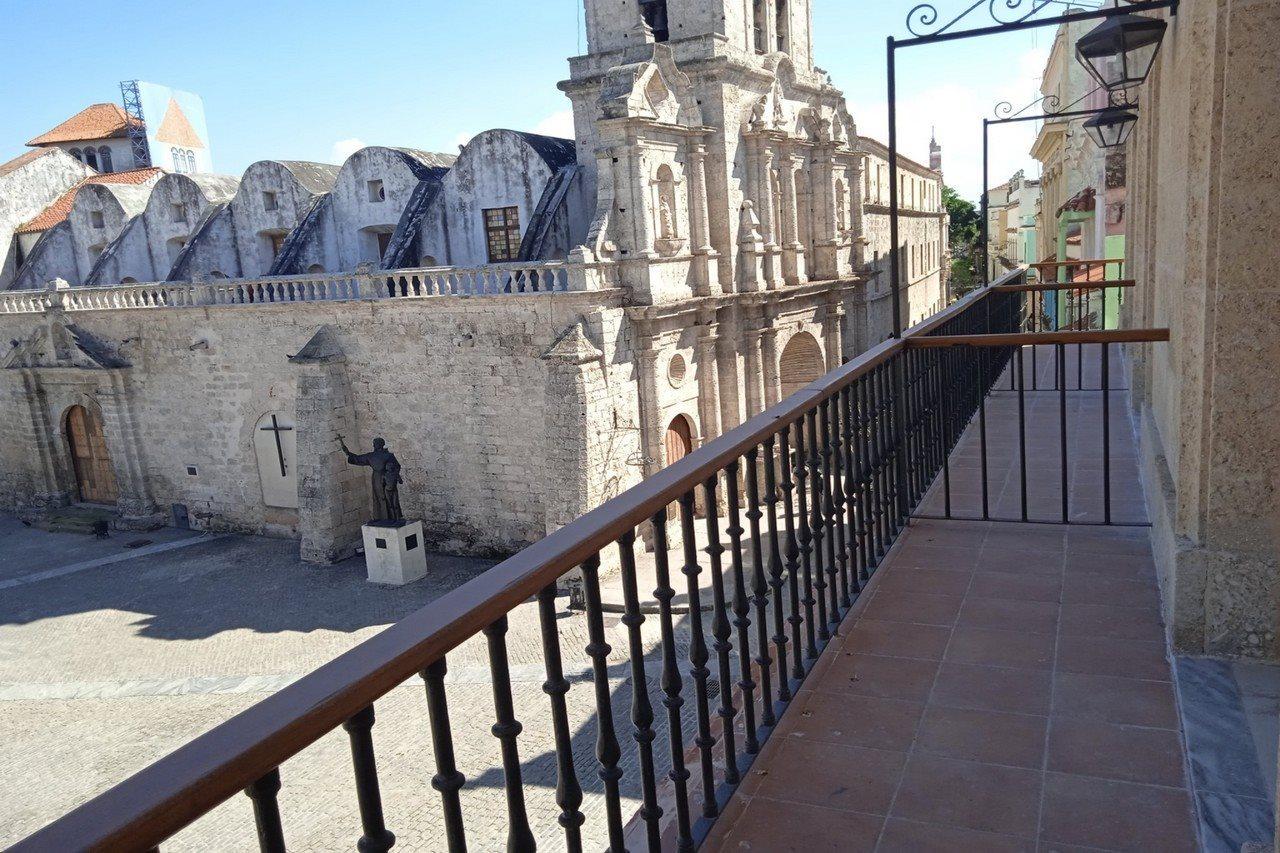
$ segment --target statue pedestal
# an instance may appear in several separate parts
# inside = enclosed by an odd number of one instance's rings
[[[362,529],[368,578],[370,582],[398,586],[411,583],[424,577],[428,571],[423,541],[423,526],[421,521],[375,521],[363,525]]]

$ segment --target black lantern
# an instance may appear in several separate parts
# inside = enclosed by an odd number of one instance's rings
[[[1105,89],[1113,91],[1132,87],[1142,83],[1150,72],[1167,26],[1163,20],[1134,15],[1125,14],[1109,18],[1077,41],[1076,50],[1078,60]]]
[[[1101,148],[1114,148],[1124,145],[1139,117],[1131,111],[1121,108],[1111,108],[1084,122],[1084,129],[1092,140]]]

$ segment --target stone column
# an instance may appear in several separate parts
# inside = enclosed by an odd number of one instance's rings
[[[757,316],[745,315],[743,320],[744,360],[745,413],[747,420],[764,410],[762,362],[761,354],[762,334]]]
[[[843,363],[843,345],[842,334],[845,311],[840,302],[833,299],[828,305],[824,316],[823,325],[824,344],[826,352],[826,368],[829,373]]]
[[[781,280],[776,260],[779,249],[772,180],[774,154],[766,138],[762,136],[755,136],[753,140],[756,151],[756,175],[757,185],[756,212],[759,218],[764,244],[764,278],[766,289],[776,289]]]
[[[804,264],[804,250],[798,239],[797,201],[794,158],[790,146],[783,146],[780,155],[780,170],[782,201],[782,217],[781,240],[783,278],[786,284],[795,285],[802,283],[805,279]]]
[[[834,152],[830,143],[815,147],[813,156],[815,161],[814,188],[815,195],[821,191],[821,198],[815,198],[814,208],[818,215],[813,222],[815,255],[812,259],[812,277],[821,280],[831,280],[839,277],[838,260],[841,238],[838,228],[839,216],[836,205]],[[846,188],[846,194],[857,189]]]
[[[720,396],[717,360],[717,343],[719,339],[714,311],[708,311],[699,318],[698,335],[696,347],[698,394],[702,439],[704,443],[720,435]]]
[[[761,357],[763,364],[764,401],[766,408],[777,404],[781,398],[781,390],[778,357],[776,343],[779,330],[773,326],[773,318],[767,314],[762,322],[761,335]]]
[[[638,340],[636,351],[639,398],[639,422],[643,460],[643,470],[646,477],[651,476],[663,467],[662,441],[665,424],[661,423],[657,385],[657,366],[658,352],[651,336],[645,331],[637,329]]]
[[[700,296],[716,295],[719,290],[719,275],[716,266],[717,255],[710,243],[708,205],[706,178],[706,145],[701,139],[691,139],[688,144],[689,172],[689,191],[688,204],[690,216],[690,243],[693,256],[697,287],[696,294]]]

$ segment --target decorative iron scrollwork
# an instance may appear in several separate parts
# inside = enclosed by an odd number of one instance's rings
[[[947,32],[956,24],[977,10],[985,6],[992,21],[997,25],[1017,24],[1029,20],[1047,7],[1057,5],[1096,8],[1096,3],[1075,1],[1069,3],[1065,0],[976,0],[950,21],[940,26],[936,26],[939,16],[937,8],[930,3],[922,3],[912,8],[906,17],[906,27],[913,36],[921,38],[940,35]]]

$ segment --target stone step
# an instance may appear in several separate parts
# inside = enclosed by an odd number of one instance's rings
[[[90,507],[68,507],[52,511],[41,526],[49,532],[88,535],[98,535],[102,532],[109,531],[117,515],[109,510]]]

